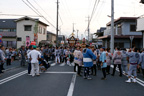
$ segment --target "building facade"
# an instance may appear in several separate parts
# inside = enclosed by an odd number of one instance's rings
[[[37,19],[34,19],[26,16],[26,17],[21,18],[16,20],[17,26],[16,32],[17,38],[17,48],[19,48],[23,45],[25,46],[29,46],[31,42],[31,41],[35,41],[37,45],[38,45],[40,41],[48,39],[47,38],[47,27],[48,25],[42,22]]]
[[[6,47],[11,47],[16,48],[16,24],[15,20],[17,19],[0,19],[0,33],[2,36],[2,42],[1,43]]]
[[[47,41],[50,41],[51,44],[55,45],[56,41],[56,34],[53,33],[49,31],[47,31]]]
[[[136,32],[136,22],[137,18],[135,17],[121,17],[117,19],[114,22],[114,45],[115,47],[126,48],[130,48],[131,46],[133,47],[142,48],[142,33],[140,32]],[[110,46],[111,40],[110,42],[111,36],[111,25],[110,21],[107,25],[106,30],[104,32],[104,36],[99,37],[98,39],[104,40],[103,41],[103,46],[107,47],[105,48],[110,48]],[[134,37],[133,40],[132,45],[131,42],[130,37],[132,36]],[[137,43],[138,42],[140,43]]]

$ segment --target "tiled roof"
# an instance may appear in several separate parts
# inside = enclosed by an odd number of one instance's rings
[[[0,28],[12,28],[16,29],[16,24],[15,20],[17,19],[0,19]]]

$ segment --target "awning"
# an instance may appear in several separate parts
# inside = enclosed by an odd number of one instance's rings
[[[52,42],[47,40],[46,40],[42,40],[38,43],[46,44],[50,44]]]

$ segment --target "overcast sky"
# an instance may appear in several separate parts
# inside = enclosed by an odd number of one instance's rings
[[[86,29],[88,24],[87,23],[88,16],[92,16],[91,15],[95,0],[59,0],[60,10],[60,16],[62,20],[62,23],[60,19],[59,20],[59,25],[61,28],[61,34],[63,34],[69,36],[72,32],[72,23],[75,23],[75,30],[79,30],[79,36],[81,36],[81,34],[87,35],[87,32],[85,32]],[[115,19],[119,18],[120,17],[137,17],[144,14],[144,5],[140,4],[139,1],[141,0],[114,0],[115,2]],[[105,27],[107,22],[108,23],[111,19],[106,15],[111,15],[111,0],[100,0],[100,2],[92,19],[90,27],[90,32],[93,33],[98,29],[101,27]],[[33,11],[22,2],[22,0],[0,0],[0,14],[11,14],[30,15],[34,15],[38,16]],[[54,25],[56,26],[56,1],[58,0],[29,0],[36,8],[39,11]],[[18,18],[20,17],[8,16],[4,16],[0,15],[0,18]],[[56,32],[54,28],[50,25],[51,26],[46,29],[54,33]],[[42,11],[41,8],[33,1],[36,1],[43,9]],[[45,22],[48,24],[45,20],[44,22]],[[42,20],[43,22],[43,19],[39,19]],[[25,1],[27,0],[23,0]]]

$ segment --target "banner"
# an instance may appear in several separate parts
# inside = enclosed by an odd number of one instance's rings
[[[26,36],[26,46],[30,46],[30,37],[28,36]]]

